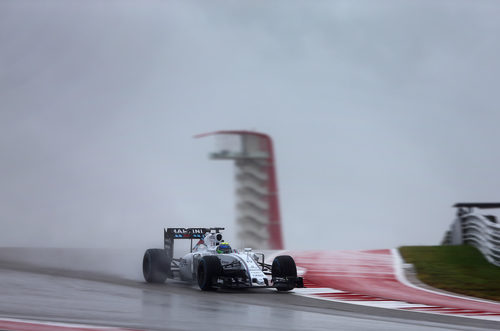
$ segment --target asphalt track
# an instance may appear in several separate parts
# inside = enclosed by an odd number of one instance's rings
[[[500,329],[499,322],[392,310],[325,301],[264,290],[202,292],[193,285],[169,280],[166,285],[149,285],[135,277],[125,266],[131,267],[137,260],[137,270],[141,266],[136,257],[122,252],[119,258],[117,252],[111,252],[104,256],[100,254],[87,254],[81,251],[61,256],[52,251],[38,251],[18,249],[0,249],[0,317],[88,324],[146,330],[182,330],[205,329],[248,330],[256,329],[271,330],[484,330]],[[112,274],[105,267],[116,267],[110,262],[121,260],[128,262],[123,264],[123,276],[120,272]],[[64,267],[71,261],[73,268]],[[52,255],[57,255],[56,259],[46,259]],[[93,262],[95,270],[88,270]]]

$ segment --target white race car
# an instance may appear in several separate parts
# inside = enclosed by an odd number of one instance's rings
[[[201,290],[207,291],[219,288],[239,288],[268,287],[275,288],[279,291],[289,291],[296,287],[303,287],[303,281],[301,277],[297,277],[297,271],[295,263],[291,256],[283,255],[274,258],[272,265],[264,263],[264,254],[255,252],[250,248],[246,248],[242,251],[235,250],[222,240],[221,228],[167,228],[164,232],[164,249],[146,249],[143,260],[143,274],[146,281],[150,283],[164,283],[167,278],[178,278],[185,281],[197,282]],[[191,252],[180,258],[173,258],[174,239],[191,239]],[[193,239],[198,241],[193,248]]]

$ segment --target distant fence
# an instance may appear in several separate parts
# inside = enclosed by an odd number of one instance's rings
[[[495,215],[485,215],[476,210],[479,209],[487,209],[500,208],[500,203],[458,203],[453,206],[457,208],[457,217],[451,226],[450,230],[446,232],[441,245],[455,245],[468,244],[477,247],[487,259],[490,262],[500,267],[500,225]]]

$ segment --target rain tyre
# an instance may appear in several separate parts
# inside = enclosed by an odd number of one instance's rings
[[[272,272],[272,277],[273,281],[276,279],[286,279],[290,278],[291,281],[285,282],[278,282],[276,289],[279,291],[288,291],[292,290],[295,286],[293,282],[297,277],[297,269],[294,260],[291,256],[285,255],[277,256],[273,261],[271,270]]]
[[[166,253],[164,249],[147,249],[144,255],[143,260],[143,271],[144,279],[149,283],[164,283],[171,270],[171,260]]]
[[[206,291],[211,291],[216,289],[218,277],[222,275],[223,269],[219,258],[215,256],[205,256],[201,258],[198,265],[197,278],[198,284],[201,290]]]

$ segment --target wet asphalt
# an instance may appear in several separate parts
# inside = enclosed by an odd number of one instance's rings
[[[82,249],[65,257],[69,261],[78,261],[78,255],[84,254],[86,258],[80,257],[80,261],[86,261],[86,268],[67,268],[61,258],[54,260],[36,258],[39,252],[0,248],[0,316],[9,317],[123,327],[144,330],[192,330],[197,329],[220,330],[441,330],[485,330],[500,329],[500,323],[492,321],[382,309],[311,299],[267,289],[236,291],[201,292],[195,285],[168,279],[165,285],[147,284],[131,272],[111,274],[96,261],[95,270],[91,270],[92,261]],[[45,257],[52,253],[44,251]],[[111,256],[117,252],[107,252]]]

